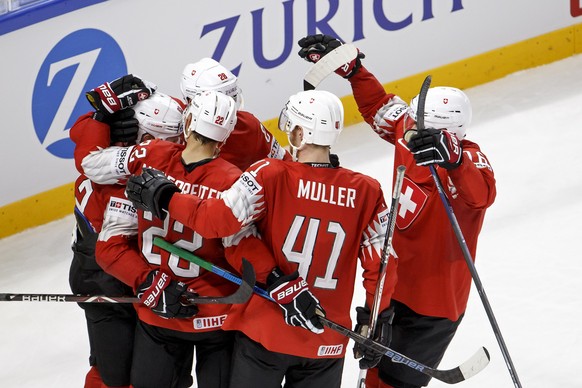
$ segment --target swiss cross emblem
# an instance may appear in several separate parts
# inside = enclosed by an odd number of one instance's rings
[[[310,60],[315,63],[316,62],[321,58],[321,55],[318,53],[310,53],[309,56]]]
[[[401,230],[408,228],[420,213],[428,198],[428,195],[422,190],[412,181],[405,176],[402,186],[399,204],[399,207],[396,220],[396,226]]]

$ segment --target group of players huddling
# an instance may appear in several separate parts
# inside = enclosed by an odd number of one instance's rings
[[[373,316],[374,340],[431,367],[438,366],[466,310],[471,277],[428,167],[434,166],[447,191],[473,257],[486,209],[493,203],[496,193],[493,170],[478,145],[464,138],[471,118],[471,102],[459,88],[435,87],[428,90],[425,109],[425,129],[416,129],[417,95],[409,106],[395,94],[387,94],[381,84],[362,64],[363,53],[335,71],[349,82],[362,117],[380,137],[394,146],[393,168],[406,166],[399,209],[381,295],[376,294],[389,215],[384,192],[376,179],[341,166],[331,149],[343,129],[344,111],[340,98],[324,90],[301,91],[289,97],[279,116],[279,129],[288,135],[289,150],[284,149],[255,116],[244,110],[236,76],[210,57],[185,66],[180,83],[182,99],[159,92],[154,84],[130,74],[90,90],[86,96],[95,110],[80,117],[69,132],[75,144],[75,162],[80,175],[75,184],[76,226],[70,275],[71,290],[80,295],[139,296],[139,304],[80,304],[85,313],[90,345],[90,367],[84,387],[190,387],[194,365],[197,387],[296,387],[301,388],[340,387],[348,338],[322,325],[319,315],[346,327],[352,327],[350,314],[359,260],[365,290],[354,331],[365,333]],[[255,294],[244,304],[190,303],[200,296],[231,295],[238,285],[177,255],[155,246],[157,236],[229,272],[241,274],[243,258],[253,264],[257,286],[265,289],[269,298]],[[414,388],[427,385],[430,377],[389,359],[369,348],[354,344],[360,367],[367,370],[366,387]],[[320,34],[301,38],[299,56],[314,63],[343,43],[334,37]],[[378,314],[370,314],[373,303],[379,305]]]

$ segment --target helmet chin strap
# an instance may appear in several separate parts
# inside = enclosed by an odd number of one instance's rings
[[[297,161],[298,159],[298,151],[302,150],[306,144],[304,139],[301,140],[301,144],[297,147],[293,145],[290,136],[290,134],[288,134],[289,145],[290,145],[291,150],[291,154],[293,161]]]

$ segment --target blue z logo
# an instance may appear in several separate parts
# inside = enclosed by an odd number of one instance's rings
[[[102,31],[94,29],[84,29],[69,34],[56,44],[47,56],[40,69],[35,82],[32,99],[32,116],[34,128],[39,141],[48,152],[60,158],[73,158],[74,144],[69,138],[69,130],[79,116],[93,109],[85,98],[84,92],[101,84],[127,74],[127,66],[122,50],[113,38]]]

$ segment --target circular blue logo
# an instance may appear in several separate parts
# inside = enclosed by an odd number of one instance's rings
[[[94,29],[84,29],[72,33],[61,39],[48,54],[39,71],[34,86],[32,101],[32,118],[35,131],[39,140],[46,150],[57,157],[69,159],[73,158],[74,144],[69,138],[69,130],[79,116],[91,110],[91,106],[85,98],[85,92],[103,83],[127,74],[127,65],[121,48],[111,36],[102,31]]]

